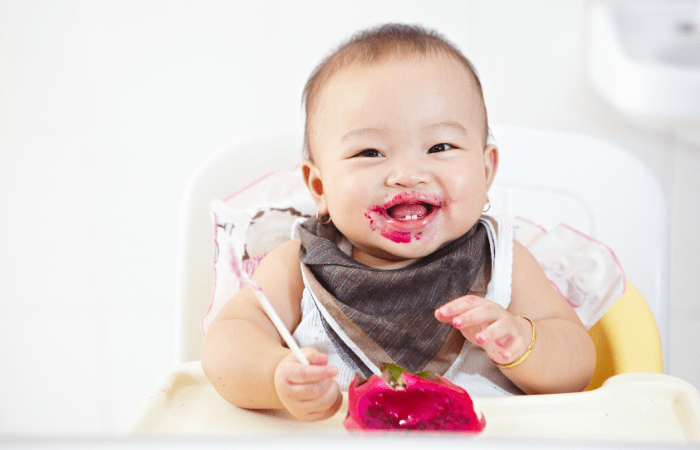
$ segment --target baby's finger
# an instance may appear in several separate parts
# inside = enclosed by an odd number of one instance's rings
[[[504,320],[496,320],[474,336],[478,344],[483,345],[491,343],[503,348],[508,346],[513,341],[515,330]]]
[[[325,365],[328,363],[328,357],[326,354],[322,353],[315,353],[317,354],[313,354],[308,357],[309,363],[312,365],[320,366]]]
[[[322,395],[315,399],[311,400],[298,402],[297,405],[303,411],[303,416],[304,420],[320,420],[328,417],[336,412],[340,406],[343,398],[336,383],[332,379],[331,384],[327,390]]]
[[[439,321],[446,322],[450,322],[454,316],[458,315],[470,310],[483,301],[481,298],[473,295],[467,295],[453,300],[438,308],[435,312],[435,316]]]
[[[491,346],[494,353],[491,358],[501,364],[509,363],[521,356],[526,352],[531,340],[525,339],[523,335],[516,328],[511,332],[501,337],[497,337],[495,341],[497,345]],[[499,343],[504,343],[504,345],[499,345]]]
[[[494,303],[486,303],[480,304],[465,312],[457,315],[452,318],[451,322],[456,328],[461,329],[480,326],[486,327],[500,318],[499,311],[494,307]]]
[[[332,378],[328,378],[315,383],[299,384],[290,384],[288,387],[288,396],[298,402],[303,402],[316,401],[323,397],[331,387],[333,380]]]
[[[288,371],[284,377],[287,382],[291,384],[303,384],[316,383],[337,376],[338,370],[335,366],[325,365],[312,365],[306,366],[300,365]]]
[[[305,347],[301,349],[308,362],[312,365],[323,365],[327,364],[328,360],[328,356],[324,353],[321,352],[315,348],[311,347]],[[294,361],[300,362],[296,356],[294,356]]]

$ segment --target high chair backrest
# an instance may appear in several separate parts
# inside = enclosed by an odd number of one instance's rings
[[[495,183],[489,193],[492,208],[489,214],[512,214],[526,218],[548,229],[559,223],[565,223],[606,244],[613,249],[627,277],[644,297],[655,320],[664,349],[668,343],[669,244],[669,220],[666,200],[660,185],[649,170],[636,158],[614,145],[588,137],[505,126],[492,126],[494,142],[499,147],[500,161]],[[186,186],[180,210],[178,238],[176,305],[176,360],[180,362],[199,359],[201,343],[200,319],[207,309],[212,292],[213,280],[214,227],[208,212],[208,200],[227,197],[272,170],[292,170],[301,157],[302,130],[292,130],[238,140],[224,146],[207,158],[196,170]]]

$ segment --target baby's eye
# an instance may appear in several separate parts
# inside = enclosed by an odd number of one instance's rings
[[[365,149],[358,153],[356,156],[364,157],[368,157],[372,158],[373,157],[380,157],[382,156],[380,152],[378,150],[374,149]]]
[[[428,153],[432,153],[443,152],[456,147],[446,143],[442,143],[433,146],[429,149]]]

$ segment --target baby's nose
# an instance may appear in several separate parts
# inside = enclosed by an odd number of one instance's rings
[[[426,168],[419,164],[404,162],[400,164],[396,164],[386,178],[386,185],[390,187],[400,186],[406,188],[411,188],[423,183],[428,184],[432,178],[427,168]]]

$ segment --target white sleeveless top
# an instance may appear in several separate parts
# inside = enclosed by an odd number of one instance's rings
[[[321,317],[322,313],[332,328],[374,373],[379,373],[379,369],[368,359],[358,347],[354,346],[344,333],[327,314],[308,287],[307,280],[304,280],[305,287],[301,301],[302,319],[292,335],[301,347],[313,347],[328,355],[330,365],[336,366],[339,370],[336,380],[342,390],[347,390],[355,374],[352,364],[346,362],[336,350],[326,332]],[[467,390],[470,395],[478,397],[507,396],[523,392],[501,373],[482,348],[465,340],[464,346],[456,360],[443,376]],[[488,286],[486,298],[506,308],[510,305],[513,256],[514,220],[511,216],[491,217],[497,224],[497,230],[489,220],[479,219],[485,225],[491,246],[492,266],[491,279]]]

